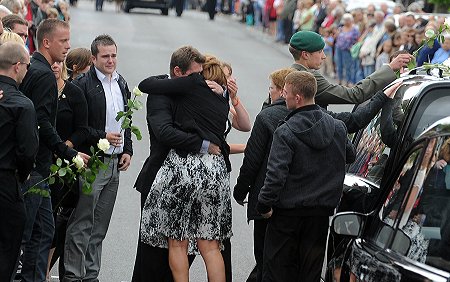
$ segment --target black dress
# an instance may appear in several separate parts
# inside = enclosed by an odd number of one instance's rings
[[[179,240],[190,240],[189,253],[196,253],[195,243],[197,239],[215,240],[222,241],[232,236],[231,227],[231,202],[229,186],[229,164],[228,157],[223,155],[201,154],[195,154],[171,150],[159,171],[153,183],[143,209],[141,223],[141,240],[145,243],[158,247],[167,248],[167,238]],[[139,86],[142,91],[151,94],[158,94],[179,95],[175,117],[175,122],[183,131],[196,132],[205,140],[209,140],[226,148],[225,134],[229,108],[228,102],[226,98],[211,91],[200,74],[195,74],[184,78],[160,80],[151,78],[143,81]]]
[[[58,110],[56,120],[56,129],[60,137],[63,141],[70,140],[76,150],[87,138],[88,136],[87,119],[88,121],[87,106],[85,98],[81,90],[76,86],[67,80],[66,83],[61,93],[58,98]],[[54,208],[62,206],[75,208],[78,198],[78,189],[71,189],[72,187],[67,185],[63,186],[54,185],[52,188],[52,203]]]

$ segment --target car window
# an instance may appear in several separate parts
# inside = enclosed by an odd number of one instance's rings
[[[386,164],[392,148],[401,142],[400,150],[405,149],[414,140],[427,128],[432,124],[442,118],[448,116],[448,108],[450,108],[450,97],[448,89],[442,88],[432,89],[424,95],[420,102],[419,106],[415,112],[407,131],[406,139],[401,138],[400,133],[397,128],[402,126],[405,121],[405,115],[410,109],[412,102],[417,103],[414,98],[421,86],[421,82],[408,80],[403,82],[394,99],[394,103],[391,115],[392,119],[388,123],[386,120],[388,115],[383,116],[381,112],[371,121],[367,127],[360,131],[355,139],[357,142],[357,157],[355,162],[349,166],[347,172],[364,178],[380,186]]]
[[[411,132],[412,138],[416,138],[427,128],[435,122],[449,115],[450,100],[450,96],[447,89],[435,89],[426,94],[420,104],[420,106],[415,116],[417,120],[413,121],[411,125],[414,130]]]
[[[410,154],[399,173],[392,187],[387,195],[387,197],[382,207],[379,212],[380,221],[373,239],[378,246],[382,248],[388,247],[388,244],[394,239],[396,227],[401,218],[402,210],[405,205],[405,199],[414,183],[414,177],[420,164],[419,160],[421,155],[422,149],[420,146]]]
[[[442,137],[441,139],[434,139],[430,142],[423,160],[412,187],[401,218],[399,226],[403,230],[411,237],[411,246],[408,252],[407,256],[411,259],[424,263],[446,271],[450,271],[450,138],[446,138]]]
[[[378,114],[369,124],[368,126],[361,131],[358,144],[356,149],[357,153],[355,162],[350,165],[348,169],[348,173],[356,175],[365,178],[374,183],[379,185],[383,176],[384,168],[390,152],[390,149],[382,142],[380,128],[380,118],[381,114]]]

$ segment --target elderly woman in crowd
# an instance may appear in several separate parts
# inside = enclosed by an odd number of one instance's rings
[[[356,61],[352,57],[350,53],[350,48],[356,43],[358,39],[360,34],[357,27],[353,23],[353,18],[351,14],[344,14],[342,19],[343,23],[342,27],[338,29],[338,34],[336,39],[335,48],[335,58],[337,69],[339,84],[345,84],[350,87],[356,83],[355,75],[355,71]]]

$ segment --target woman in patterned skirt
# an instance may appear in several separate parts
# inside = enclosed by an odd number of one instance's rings
[[[201,74],[196,73],[186,77],[167,79],[149,78],[140,83],[139,87],[141,91],[154,95],[170,95],[177,96],[177,108],[174,119],[176,124],[184,131],[198,133],[202,139],[219,145],[222,154],[194,154],[178,150],[171,150],[155,179],[143,209],[141,224],[141,241],[153,246],[169,248],[169,263],[175,281],[189,281],[189,267],[187,254],[196,252],[197,246],[206,264],[209,281],[225,281],[224,263],[220,251],[221,241],[231,237],[231,205],[229,183],[230,162],[228,157],[229,147],[225,141],[229,107],[227,95],[217,94],[210,89],[204,79],[213,81],[225,86],[227,82],[219,61],[213,57],[207,57]]]

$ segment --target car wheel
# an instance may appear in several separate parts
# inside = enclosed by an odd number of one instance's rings
[[[162,15],[167,16],[169,12],[169,9],[168,8],[165,8],[161,9],[161,11]]]

